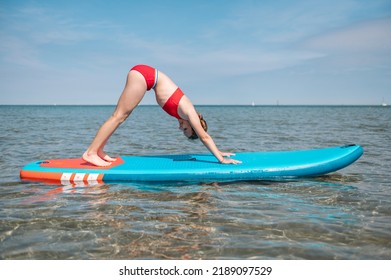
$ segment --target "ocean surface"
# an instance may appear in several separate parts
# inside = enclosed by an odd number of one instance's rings
[[[391,107],[365,106],[197,106],[208,122],[210,133],[220,150],[230,152],[308,149],[356,143],[363,146],[365,153],[359,160],[349,167],[325,176],[281,181],[256,181],[160,184],[121,183],[92,186],[64,186],[19,180],[19,171],[28,162],[51,158],[79,157],[89,145],[99,127],[113,111],[114,106],[0,106],[0,259],[231,259],[391,259]],[[199,141],[187,141],[178,128],[178,122],[156,106],[139,106],[111,138],[106,149],[111,156],[123,155],[170,154],[208,152]]]

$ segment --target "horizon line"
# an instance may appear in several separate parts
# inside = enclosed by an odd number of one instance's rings
[[[384,104],[380,103],[381,104],[192,104],[195,106],[232,106],[255,107],[264,107],[268,106],[272,107],[276,107],[301,106],[370,106],[389,107],[388,104]],[[54,106],[52,107],[59,106],[116,106],[116,104],[0,104],[0,106]],[[159,107],[159,105],[157,104],[140,104],[137,106],[155,106]]]

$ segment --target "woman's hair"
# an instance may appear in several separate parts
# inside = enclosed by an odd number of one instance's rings
[[[207,124],[202,115],[198,112],[197,113],[200,120],[200,123],[205,132],[207,132],[208,128]],[[192,127],[193,133],[189,138],[190,139],[195,140],[193,139],[198,139],[198,135],[196,133]]]

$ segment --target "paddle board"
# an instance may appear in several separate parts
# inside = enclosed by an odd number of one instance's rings
[[[178,181],[190,181],[194,182],[244,180],[266,180],[323,175],[343,168],[351,164],[363,154],[362,146],[356,145],[342,146],[308,150],[283,151],[251,152],[238,153],[232,157],[243,162],[242,164],[234,165],[220,164],[214,156],[210,154],[145,155],[141,156],[120,156],[110,167],[96,167],[79,158],[57,159],[51,159],[32,162],[23,167],[19,176],[24,180],[60,182],[65,185],[79,182],[90,183],[133,181],[153,181],[157,182]]]

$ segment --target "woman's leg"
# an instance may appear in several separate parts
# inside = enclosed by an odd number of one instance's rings
[[[108,160],[112,159],[104,153],[104,147],[110,137],[122,122],[124,122],[134,109],[141,101],[146,91],[147,87],[144,77],[138,71],[130,71],[128,75],[125,87],[118,101],[115,111],[109,118],[100,128],[90,146],[83,155],[84,160],[97,166],[107,166],[111,164],[102,158],[106,157]]]

